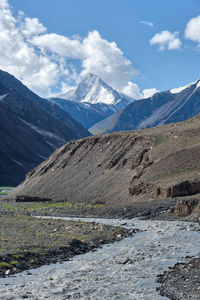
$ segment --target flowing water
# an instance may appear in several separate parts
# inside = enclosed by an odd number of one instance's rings
[[[83,220],[113,225],[122,225],[128,228],[137,228],[143,231],[135,234],[118,242],[104,246],[96,251],[77,256],[67,262],[48,265],[40,268],[12,276],[8,278],[0,279],[0,299],[8,300],[15,299],[50,299],[54,300],[65,299],[101,299],[126,300],[133,299],[140,300],[145,299],[149,300],[168,299],[157,294],[156,288],[159,284],[156,283],[156,276],[175,264],[179,261],[185,261],[184,257],[189,255],[195,256],[199,254],[200,245],[199,240],[199,225],[194,223],[161,221],[147,221],[137,219],[127,220],[103,219],[85,219]],[[69,218],[71,219],[76,220],[76,218]]]

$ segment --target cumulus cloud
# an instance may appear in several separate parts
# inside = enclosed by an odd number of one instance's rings
[[[75,40],[67,37],[55,34],[47,34],[38,36],[33,38],[32,43],[40,49],[44,53],[50,52],[66,58],[79,59],[82,63],[82,71],[79,77],[81,77],[90,72],[95,74],[99,76],[114,88],[120,90],[124,88],[127,84],[128,81],[133,75],[138,73],[132,66],[130,61],[124,57],[123,53],[117,46],[116,42],[109,42],[101,37],[98,31],[94,31],[89,33],[87,37],[82,39]]]
[[[148,98],[153,96],[155,93],[159,92],[156,88],[144,89],[145,90],[141,91],[138,85],[134,83],[130,82],[128,82],[127,86],[123,89],[123,93],[126,95],[131,97],[137,100],[142,99]]]
[[[71,81],[79,81],[86,73],[90,72],[96,74],[113,87],[119,91],[127,90],[129,96],[138,95],[137,90],[139,89],[131,80],[132,76],[137,74],[137,70],[133,67],[131,63],[124,55],[115,42],[110,42],[101,37],[100,33],[96,30],[88,33],[88,36],[82,38],[78,36],[69,37],[47,32],[45,26],[36,18],[29,18],[24,16],[22,11],[17,17],[13,16],[12,11],[7,0],[1,0],[0,5],[0,68],[11,73],[19,79],[26,85],[33,90],[43,96],[48,96],[56,86],[61,88]],[[76,69],[76,62],[80,63],[81,69]]]
[[[46,32],[46,28],[41,24],[37,18],[32,18],[32,19],[27,17],[27,19],[26,17],[23,24],[22,22],[22,29],[23,35],[29,37],[40,34]]]
[[[18,19],[14,18],[7,0],[0,1],[0,68],[11,73],[24,82],[28,86],[41,94],[47,94],[51,86],[58,80],[59,74],[59,68],[57,63],[41,53],[38,53],[29,40],[30,36],[38,35],[46,30],[44,26],[40,23],[38,19],[31,19],[27,18],[23,19]]]
[[[179,32],[175,32],[173,33],[169,31],[165,30],[160,33],[155,34],[150,40],[150,44],[152,45],[156,45],[156,43],[159,47],[159,50],[167,50],[165,49],[172,50],[176,50],[180,49],[182,44],[180,39],[178,37]]]
[[[190,19],[186,26],[185,32],[185,36],[186,38],[191,40],[195,42],[198,42],[200,45],[200,15],[194,18]]]
[[[141,98],[140,89],[137,84],[134,83],[129,81],[127,85],[122,91],[124,94],[135,99],[139,99]]]
[[[138,23],[149,26],[150,27],[154,27],[154,24],[151,22],[145,21],[141,21]]]
[[[148,98],[153,96],[154,94],[160,92],[155,88],[151,88],[149,89],[144,89],[142,93],[142,98]]]

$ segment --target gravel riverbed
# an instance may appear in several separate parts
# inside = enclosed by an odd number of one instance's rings
[[[148,300],[169,299],[159,294],[157,279],[157,275],[161,274],[169,268],[173,266],[178,262],[189,262],[191,256],[198,256],[200,247],[199,238],[199,224],[175,221],[158,221],[133,219],[131,220],[101,219],[84,219],[88,221],[94,221],[105,224],[125,227],[129,229],[136,228],[142,230],[134,235],[109,245],[103,245],[101,249],[81,255],[75,257],[69,261],[62,263],[53,264],[24,272],[7,278],[0,279],[0,300],[23,299],[74,299],[111,299],[115,300],[120,299],[134,299],[139,300],[144,299]],[[193,294],[190,290],[190,294],[178,299],[200,299],[200,294]]]

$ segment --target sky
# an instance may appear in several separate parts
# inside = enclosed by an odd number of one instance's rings
[[[77,85],[83,76],[89,72],[97,75],[118,91],[126,94],[136,99],[147,97],[158,91],[163,91],[185,85],[199,78],[200,64],[200,0],[89,0],[0,0],[0,68],[12,74],[35,92],[44,97],[67,91],[70,87]]]

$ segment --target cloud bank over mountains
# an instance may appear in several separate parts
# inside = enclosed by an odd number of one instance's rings
[[[24,16],[23,12],[19,12],[18,16],[14,17],[10,6],[7,0],[2,0],[0,4],[0,68],[13,74],[31,89],[43,96],[47,96],[52,93],[52,89],[56,86],[65,89],[74,81],[77,83],[86,73],[91,72],[97,75],[114,88],[121,92],[129,91],[129,96],[140,98],[142,95],[138,86],[131,81],[132,76],[137,74],[138,72],[124,55],[115,42],[110,42],[102,38],[99,32],[95,30],[88,33],[88,36],[83,38],[77,36],[73,38],[53,33],[48,34],[44,25],[36,18],[29,18]],[[81,66],[81,71],[78,72],[72,62],[78,60]]]
[[[118,91],[136,99],[152,96],[157,90],[152,88],[141,91],[138,85],[132,81],[133,76],[139,73],[115,42],[110,42],[103,38],[97,30],[92,31],[85,37],[81,37],[77,36],[71,37],[60,35],[56,33],[47,33],[46,27],[40,22],[38,18],[31,18],[24,16],[23,12],[19,12],[17,16],[13,14],[12,8],[10,6],[8,0],[1,0],[0,5],[0,69],[9,72],[15,76],[31,89],[40,95],[46,97],[61,91],[64,92],[72,85],[77,84],[86,73],[94,73]],[[178,36],[178,32],[171,32],[167,30],[163,31],[154,35],[150,40],[150,44],[158,46],[158,50],[176,50],[181,48],[182,42]],[[186,27],[184,37],[198,43],[198,48],[200,44],[200,15],[188,21]],[[145,21],[140,21],[140,23],[153,28],[155,27],[153,23]]]

